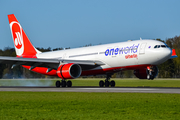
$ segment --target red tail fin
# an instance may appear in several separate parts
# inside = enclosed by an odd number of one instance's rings
[[[172,49],[172,54],[170,58],[170,59],[175,58],[179,57],[177,56],[176,53],[175,49]]]
[[[176,54],[176,53],[175,49],[172,49],[172,56],[175,56]]]
[[[32,58],[36,57],[36,54],[39,53],[41,53],[33,46],[28,38],[25,33],[21,26],[17,20],[14,14],[9,14],[11,15],[8,15],[9,22],[12,35],[13,39],[16,52],[16,55],[19,57],[25,57]]]

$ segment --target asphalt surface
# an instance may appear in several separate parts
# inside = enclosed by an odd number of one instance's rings
[[[176,93],[180,94],[180,88],[128,88],[118,87],[110,88],[112,87],[107,88],[103,87],[105,88],[95,87],[78,87],[64,88],[48,87],[40,87],[42,86],[34,87],[29,87],[23,86],[25,87],[19,86],[19,87],[1,86],[0,89],[0,91],[19,91],[30,92],[28,91],[33,92],[111,92],[128,93]]]

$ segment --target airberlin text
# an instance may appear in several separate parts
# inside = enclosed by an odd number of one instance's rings
[[[135,45],[134,43],[132,46],[123,47],[117,48],[111,48],[106,50],[105,52],[105,56],[109,56],[121,54],[125,54],[125,57],[126,59],[131,58],[137,58],[137,54],[134,53],[137,53],[139,45],[140,44]],[[133,55],[128,55],[131,54]]]
[[[126,60],[127,59],[132,58],[137,58],[137,54],[133,54],[131,55],[125,55]]]

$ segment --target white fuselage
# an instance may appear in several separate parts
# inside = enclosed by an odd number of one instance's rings
[[[54,59],[78,60],[97,60],[101,61],[106,64],[105,65],[95,68],[96,69],[104,69],[111,68],[128,66],[141,65],[156,65],[160,64],[164,62],[170,58],[172,53],[170,48],[162,42],[154,40],[134,40],[136,41],[131,41],[108,44],[86,47],[72,49],[56,51],[46,52],[38,54],[37,53],[37,58]],[[160,45],[160,47],[154,48],[156,45]]]

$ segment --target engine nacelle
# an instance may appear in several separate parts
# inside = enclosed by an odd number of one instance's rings
[[[138,69],[134,70],[134,74],[137,78],[142,79],[147,79],[147,75],[149,74],[149,70],[146,68],[140,68],[142,69]],[[157,66],[153,66],[152,69],[152,73],[154,79],[158,74],[158,70]]]
[[[77,64],[71,63],[67,63],[69,64],[66,64],[59,66],[58,70],[57,68],[57,73],[58,77],[62,78],[63,79],[71,79],[78,78],[81,74],[82,71],[80,66]]]

